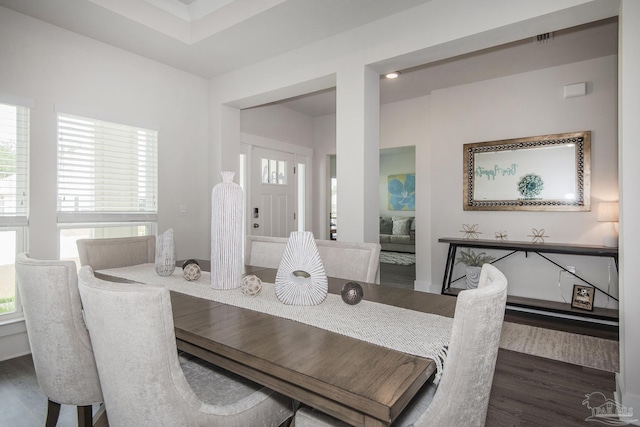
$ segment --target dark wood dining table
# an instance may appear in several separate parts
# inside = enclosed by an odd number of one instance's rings
[[[287,319],[171,291],[176,336],[178,349],[208,361],[254,381],[355,426],[389,426],[434,373],[437,366],[433,360],[407,354]],[[456,299],[450,296],[420,292],[365,283],[361,283],[364,290],[364,299],[418,311],[453,317]],[[245,267],[245,273],[256,275],[265,282],[275,282],[276,270]],[[329,292],[339,294],[346,280],[329,278]]]

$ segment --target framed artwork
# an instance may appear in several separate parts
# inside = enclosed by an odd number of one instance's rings
[[[404,174],[388,175],[388,210],[393,211],[415,211],[415,173],[408,173]]]
[[[571,306],[573,308],[581,309],[589,311],[593,311],[593,304],[594,300],[595,288],[590,286],[574,285]]]

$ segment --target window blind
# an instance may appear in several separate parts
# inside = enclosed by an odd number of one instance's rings
[[[64,114],[58,114],[58,223],[88,223],[111,222],[157,221],[157,131]]]
[[[28,226],[29,154],[29,108],[24,106],[0,103],[0,226]]]

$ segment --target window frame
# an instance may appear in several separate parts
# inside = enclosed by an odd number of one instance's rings
[[[107,229],[114,228],[145,227],[145,235],[155,235],[157,231],[158,193],[158,131],[116,122],[103,120],[60,111],[56,111],[57,135],[56,183],[58,258],[79,261],[75,258],[69,258],[62,249],[64,230],[92,229],[91,234],[97,229],[102,229],[102,233],[109,234]],[[125,202],[118,205],[130,208],[115,210],[107,203],[102,211],[99,207],[99,201],[110,191],[109,186],[114,184],[110,181],[106,184],[84,183],[90,190],[88,199],[94,203],[87,203],[88,208],[72,210],[61,207],[61,150],[73,144],[63,140],[69,136],[66,129],[61,133],[61,121],[87,127],[86,132],[94,137],[79,138],[74,142],[79,151],[87,150],[89,159],[86,164],[89,176],[98,177],[106,170],[110,175],[115,175],[113,166],[122,166],[118,159],[121,152],[115,155],[102,155],[118,144],[111,139],[111,132],[118,133],[122,131],[131,157],[122,159],[122,164],[127,171],[141,168],[145,171],[153,171],[153,174],[124,174],[130,178],[138,178],[135,182],[127,182],[123,185],[138,189],[133,198],[117,199]],[[152,188],[151,195],[154,209],[148,210],[148,203],[140,210],[140,194],[140,188]],[[150,143],[155,145],[148,150],[139,146]],[[81,139],[87,139],[87,145],[83,147]],[[68,170],[64,170],[64,176],[69,177]],[[111,180],[114,176],[102,175]],[[147,141],[144,135],[152,135]],[[131,203],[132,199],[137,199],[137,203]],[[64,161],[73,160],[71,156]],[[108,165],[100,171],[101,166]],[[98,238],[92,235],[88,238]]]
[[[28,243],[29,231],[27,226],[0,226],[0,232],[9,231],[15,231],[15,251],[16,255],[23,252],[28,252]],[[21,319],[24,317],[20,294],[17,286],[17,282],[14,281],[15,291],[15,310],[12,312],[0,313],[0,325],[17,319]]]
[[[78,224],[94,224],[98,227],[104,223],[150,222],[157,223],[158,201],[158,131],[127,124],[119,123],[58,111],[56,117],[57,126],[56,193],[57,225]],[[134,176],[130,172],[136,169],[137,181],[133,184],[127,181],[124,186],[137,186],[134,197],[122,196],[123,191],[114,191],[123,175],[117,170],[122,166],[130,173],[123,176]],[[85,191],[85,207],[76,206],[75,210],[63,205],[62,195],[74,196],[73,191],[76,191],[75,197],[82,196],[81,192]],[[130,139],[126,146],[133,155],[129,157],[121,157],[122,152],[118,148],[121,142]],[[80,186],[69,190],[69,178],[74,173],[78,174]],[[89,153],[79,159],[69,153],[74,146],[79,151],[85,150]],[[116,193],[119,206],[108,204],[110,191]],[[73,135],[72,125],[86,128],[78,131],[88,133],[83,135]],[[145,141],[153,147],[147,150],[140,148],[141,141]],[[146,203],[141,210],[140,201],[150,198],[152,204]],[[91,132],[94,138],[83,147],[81,139],[89,140]],[[87,168],[84,178],[79,170],[83,167]],[[139,188],[150,188],[149,192],[141,192]],[[129,149],[137,143],[132,140],[137,140],[138,149]],[[88,190],[81,190],[82,185],[88,186]],[[140,174],[141,169],[147,172]],[[149,136],[147,141],[143,135]],[[103,207],[99,208],[102,201]]]
[[[16,187],[16,204],[21,198],[25,208],[16,209],[13,215],[0,215],[0,232],[15,231],[15,254],[28,251],[30,200],[30,158],[31,142],[30,135],[31,131],[30,126],[31,115],[36,103],[30,99],[4,94],[0,94],[0,104],[18,108],[16,118],[16,131],[17,135],[16,146],[16,182],[22,182],[22,188]],[[17,284],[14,279],[14,311],[0,314],[0,324],[7,324],[24,318],[23,309]],[[23,121],[23,126],[18,124]],[[22,196],[18,195],[23,190]],[[26,115],[21,118],[21,114]],[[21,170],[18,165],[22,165]]]

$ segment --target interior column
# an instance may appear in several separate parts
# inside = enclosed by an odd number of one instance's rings
[[[368,242],[379,242],[379,112],[380,108],[379,93],[379,75],[368,67],[354,65],[337,72],[336,121],[337,196],[337,233],[339,241]]]
[[[640,287],[638,283],[637,266],[640,260],[640,247],[637,242],[640,231],[640,221],[638,214],[640,207],[640,170],[637,165],[640,154],[640,145],[637,140],[640,133],[640,124],[637,117],[640,112],[640,43],[640,2],[633,0],[622,0],[620,4],[619,27],[619,147],[620,211],[620,281],[620,372],[617,376],[617,400],[627,408],[634,408],[633,419],[638,419],[638,411],[640,407],[640,371],[638,367],[638,359],[640,352],[640,335],[637,331],[637,326],[640,322],[640,311],[637,306],[640,299]]]

